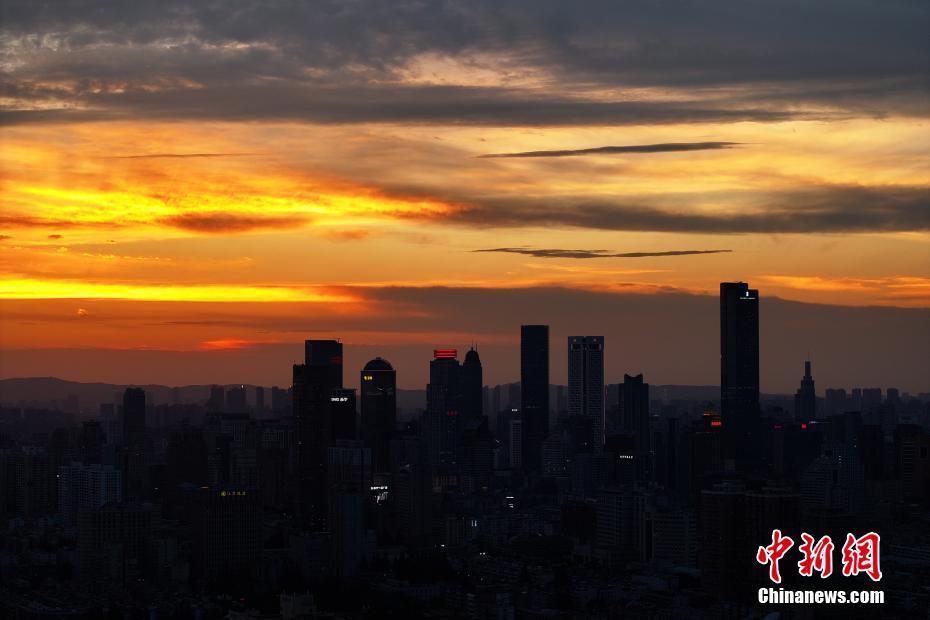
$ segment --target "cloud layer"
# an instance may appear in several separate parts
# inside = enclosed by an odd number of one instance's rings
[[[663,257],[727,253],[732,250],[676,250],[652,252],[638,252],[616,253],[605,250],[586,250],[554,249],[518,247],[504,247],[502,248],[493,248],[472,250],[476,252],[490,252],[509,253],[527,255],[539,258],[565,258],[580,259],[603,258],[630,258]]]

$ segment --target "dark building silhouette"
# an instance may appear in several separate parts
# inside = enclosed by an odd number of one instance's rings
[[[250,571],[261,557],[262,549],[262,511],[257,493],[233,488],[202,488],[193,492],[197,495],[192,516],[193,552],[193,571],[195,579],[202,584],[209,586],[221,583],[227,587],[245,587],[250,581]]]
[[[354,440],[356,436],[357,401],[356,390],[343,388],[332,392],[330,398],[330,408],[332,435],[332,440]]]
[[[815,382],[811,375],[811,361],[805,361],[805,374],[801,381],[800,386],[795,395],[794,402],[794,412],[796,421],[801,422],[808,422],[816,419],[816,401]]]
[[[326,512],[325,465],[326,449],[334,439],[332,396],[342,388],[342,344],[334,340],[306,340],[305,345],[305,363],[293,365],[293,411],[297,421],[297,492],[301,513],[320,524],[325,520]]]
[[[226,405],[226,394],[224,386],[212,385],[210,391],[210,395],[207,402],[207,410],[210,412],[221,412],[225,411]]]
[[[140,388],[126,388],[123,397],[122,424],[123,442],[127,445],[136,445],[145,439],[146,415],[146,398],[145,391]]]
[[[226,406],[225,411],[229,413],[245,413],[248,411],[246,390],[245,386],[239,385],[241,386],[231,388],[226,394]]]
[[[542,461],[542,446],[549,433],[549,325],[522,325],[521,330],[521,446],[523,467],[526,471],[539,473]]]
[[[449,466],[455,464],[455,453],[461,427],[460,416],[462,404],[460,366],[455,349],[436,349],[430,364],[430,381],[427,387],[427,406],[425,423],[426,441],[428,448],[430,463],[435,466]]]
[[[101,463],[101,459],[103,454],[103,448],[107,441],[105,433],[99,420],[87,420],[82,423],[80,442],[80,453],[82,461],[87,464]]]
[[[396,425],[396,372],[388,361],[379,357],[368,362],[362,370],[360,378],[361,424],[360,435],[365,447],[370,450],[373,467],[376,472],[390,472],[390,443],[394,436]]]
[[[605,396],[604,373],[604,336],[570,336],[568,340],[568,363],[569,415],[573,418],[584,418],[590,421],[590,443],[591,451],[596,454],[602,452],[605,439]]]
[[[743,463],[758,453],[755,430],[759,424],[759,293],[742,282],[723,282],[720,287],[721,388],[721,415],[725,438],[725,452],[727,457]]]
[[[619,399],[620,421],[622,430],[633,435],[635,442],[635,448],[638,453],[645,454],[649,452],[649,384],[644,382],[642,374],[632,376],[625,374],[623,383],[619,385]]]
[[[461,430],[474,429],[479,425],[481,416],[483,415],[482,396],[483,379],[481,362],[477,350],[472,347],[466,354],[461,369],[461,391],[462,395],[461,412]]]

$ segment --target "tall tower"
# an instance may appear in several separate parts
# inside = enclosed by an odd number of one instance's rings
[[[542,444],[548,435],[549,425],[549,325],[522,325],[521,330],[521,445],[523,468],[529,472],[540,472],[542,460]]]
[[[481,362],[477,350],[471,348],[466,354],[464,361],[461,367],[461,389],[462,393],[461,430],[476,429],[483,413],[482,398],[483,377]]]
[[[815,383],[811,373],[811,361],[805,361],[805,374],[801,381],[800,386],[795,395],[795,419],[800,422],[808,422],[816,418],[816,400]]]
[[[755,448],[759,415],[759,293],[744,282],[723,282],[720,286],[721,388],[721,415],[726,444],[725,449],[727,456],[738,461],[745,461],[758,452]]]
[[[334,340],[306,340],[305,345],[305,363],[293,365],[293,409],[297,422],[297,471],[298,498],[302,513],[323,523],[326,513],[325,502],[326,498],[325,485],[326,448],[334,441],[332,396],[342,388],[342,344]]]
[[[427,434],[427,441],[430,463],[435,466],[451,466],[455,464],[455,454],[460,431],[460,417],[462,401],[460,373],[461,367],[457,359],[457,349],[436,349],[430,364],[430,381],[427,387],[427,406],[424,430]]]
[[[569,415],[573,418],[583,418],[590,426],[590,451],[596,454],[602,453],[604,444],[605,404],[604,381],[604,336],[569,336],[568,341],[568,361]]]
[[[142,442],[145,436],[146,414],[146,397],[144,389],[131,387],[126,389],[123,395],[122,428],[124,445],[136,445]]]
[[[394,436],[396,424],[396,372],[388,361],[378,357],[368,362],[362,370],[360,379],[361,405],[361,436],[364,446],[371,451],[372,466],[375,472],[386,472],[390,470],[390,441]]]
[[[648,453],[650,449],[649,434],[649,384],[644,382],[642,374],[632,376],[625,374],[624,381],[619,387],[619,401],[621,426],[624,431],[632,434],[635,438],[636,451],[642,454]]]

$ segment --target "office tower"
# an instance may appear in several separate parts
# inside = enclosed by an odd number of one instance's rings
[[[642,374],[632,376],[625,374],[623,383],[619,385],[619,406],[621,427],[624,432],[632,434],[635,440],[635,450],[642,455],[646,455],[650,451],[649,432],[649,384],[644,382]]]
[[[524,434],[522,428],[522,419],[511,419],[509,432],[510,462],[510,466],[515,469],[523,468],[524,452],[523,438]]]
[[[103,448],[107,442],[103,427],[99,420],[87,420],[82,423],[82,427],[80,439],[80,452],[81,460],[87,464],[100,463],[103,455]]]
[[[745,517],[745,487],[741,483],[726,482],[715,485],[712,489],[703,490],[700,495],[700,512],[702,551],[700,559],[703,583],[706,590],[722,598],[731,598],[741,591],[751,568],[753,544],[762,545],[766,541],[748,541]]]
[[[604,379],[604,336],[570,336],[568,340],[569,415],[574,418],[585,418],[590,420],[591,436],[591,449],[594,454],[602,453],[604,442],[605,404]]]
[[[142,580],[150,557],[153,532],[158,523],[158,510],[152,504],[126,503],[113,502],[81,512],[78,518],[79,525],[76,545],[77,573],[78,579],[91,589],[107,584],[103,587],[111,587],[116,584],[124,588],[130,583]]]
[[[461,367],[461,391],[462,395],[461,412],[461,430],[473,429],[477,427],[483,414],[482,399],[482,389],[483,385],[482,366],[477,350],[472,347],[466,354],[464,361]]]
[[[244,588],[249,582],[249,572],[261,558],[263,541],[262,514],[258,493],[236,489],[203,488],[199,490],[192,515],[193,553],[193,573],[200,582],[211,586],[221,582]]]
[[[246,390],[245,386],[241,385],[240,386],[231,388],[226,394],[226,412],[231,413],[245,413],[248,411]]]
[[[794,407],[795,420],[801,422],[808,422],[816,419],[816,400],[815,383],[811,375],[811,361],[805,361],[805,373],[799,388],[795,394]]]
[[[848,406],[848,402],[846,390],[841,388],[837,389],[832,389],[828,388],[825,393],[825,398],[824,407],[826,416],[845,412]]]
[[[652,513],[650,517],[651,528],[651,561],[657,565],[697,567],[699,541],[696,515],[693,511],[681,509],[664,509]]]
[[[388,361],[378,357],[368,362],[362,370],[360,379],[361,401],[361,438],[365,447],[371,451],[373,467],[376,472],[390,472],[390,443],[395,434],[396,422],[396,372]]]
[[[596,519],[596,542],[598,547],[620,553],[622,557],[639,560],[645,559],[644,554],[647,548],[646,539],[646,514],[645,497],[642,493],[634,491],[628,487],[611,487],[598,493]]]
[[[223,386],[213,385],[210,390],[210,394],[206,406],[208,412],[221,412],[225,411],[226,405],[226,398],[225,389]]]
[[[355,389],[343,389],[332,391],[330,398],[330,405],[332,440],[356,440],[357,398]]]
[[[84,511],[96,509],[110,502],[119,502],[122,498],[122,473],[111,466],[97,464],[89,465],[73,462],[69,465],[58,467],[58,497],[59,511],[65,523],[71,525],[77,524],[79,515]]]
[[[123,394],[122,428],[123,440],[125,445],[138,445],[145,439],[146,396],[144,390],[137,388],[127,388]]]
[[[427,405],[425,425],[431,430],[428,440],[429,460],[433,465],[446,466],[454,465],[456,446],[460,432],[461,390],[460,368],[456,349],[436,349],[430,364],[430,381],[427,387]]]
[[[721,417],[726,440],[725,449],[727,456],[742,464],[759,454],[757,432],[759,416],[759,329],[758,292],[742,282],[724,282],[720,286],[721,388]]]
[[[322,526],[326,517],[325,465],[326,449],[334,439],[332,398],[335,392],[342,389],[342,344],[334,340],[306,340],[305,345],[305,363],[293,365],[293,411],[297,421],[297,477],[299,511],[316,526]]]
[[[45,448],[23,446],[18,449],[0,449],[0,515],[30,518],[46,517],[52,514],[56,505],[57,481],[57,469],[51,456]]]
[[[257,386],[255,389],[255,411],[256,417],[261,417],[265,409],[264,390],[263,386]]]
[[[549,427],[549,325],[522,325],[521,330],[521,421],[523,466],[526,471],[536,473],[540,472],[542,464],[542,445],[548,435]]]
[[[868,414],[880,408],[882,401],[882,392],[881,388],[865,388],[861,390],[860,411],[864,414]]]
[[[325,376],[323,380],[331,385],[341,388],[343,380],[343,347],[341,342],[334,340],[311,340],[305,340],[305,364],[320,370]]]

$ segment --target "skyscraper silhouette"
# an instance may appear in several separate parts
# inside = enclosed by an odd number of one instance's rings
[[[123,441],[125,445],[137,445],[145,438],[146,412],[146,397],[144,389],[131,387],[126,389],[123,396],[122,427]]]
[[[721,390],[721,415],[725,439],[725,452],[728,457],[742,463],[759,452],[755,448],[759,415],[759,300],[758,290],[750,289],[748,283],[738,282],[734,283],[724,282],[720,286]]]
[[[377,472],[386,472],[390,470],[390,441],[395,433],[396,421],[396,372],[388,361],[379,357],[368,362],[362,370],[360,379],[361,405],[361,436],[364,446],[370,449],[373,469]]]
[[[800,386],[795,395],[795,419],[800,422],[807,422],[816,418],[816,399],[815,384],[811,374],[811,361],[805,361],[805,374],[801,381]]]
[[[326,449],[334,439],[332,396],[338,390],[342,390],[342,344],[334,340],[306,340],[305,345],[305,363],[293,365],[293,409],[297,422],[297,495],[300,509],[303,514],[321,523],[326,514],[325,469]]]
[[[427,387],[426,431],[430,463],[435,466],[450,466],[455,464],[455,453],[460,431],[460,417],[462,400],[460,375],[461,367],[457,359],[457,351],[453,349],[436,349],[430,364],[430,381]]]
[[[477,350],[471,348],[466,354],[461,369],[461,390],[462,394],[461,415],[461,431],[477,428],[483,413],[482,400],[482,386],[483,382],[482,365]]]
[[[523,468],[529,472],[540,472],[542,459],[542,444],[549,434],[549,325],[522,325],[521,330],[521,448]]]
[[[632,434],[635,439],[635,447],[638,454],[645,455],[650,451],[649,432],[649,384],[644,382],[642,374],[632,376],[625,374],[624,381],[619,387],[619,403],[621,428],[626,432]]]
[[[583,418],[586,423],[583,427],[590,428],[590,451],[597,454],[602,452],[605,438],[604,347],[604,336],[569,336],[568,341],[568,362],[569,414],[571,418]],[[588,442],[576,438],[576,444]]]

